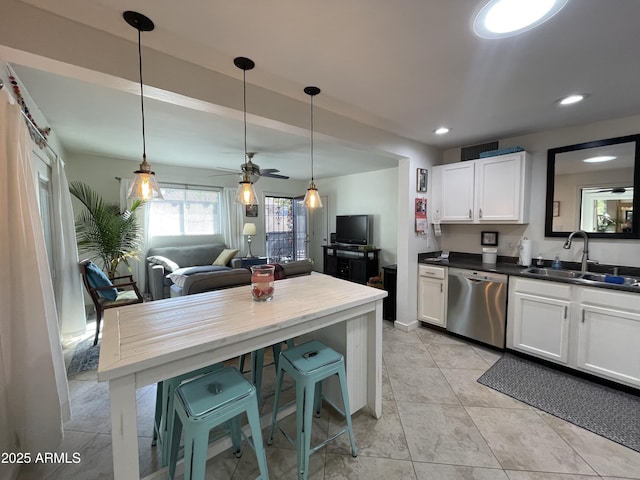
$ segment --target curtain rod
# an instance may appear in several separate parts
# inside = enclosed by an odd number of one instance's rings
[[[224,187],[212,185],[203,185],[199,184],[183,183],[170,182],[160,181],[162,182],[157,182],[161,185],[175,186],[188,188],[191,187],[196,187],[212,189],[224,189]],[[117,181],[121,181],[123,177],[116,177],[118,176],[114,177]]]
[[[46,137],[44,136],[33,122],[21,108],[20,111],[21,114],[28,124],[30,130],[35,131],[44,143],[44,144],[53,154],[58,160],[60,157],[54,149],[49,145]],[[4,86],[3,82],[0,78],[0,90],[2,90]]]

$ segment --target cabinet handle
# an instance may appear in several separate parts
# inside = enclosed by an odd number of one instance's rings
[[[584,323],[585,323],[585,310],[582,310],[582,317],[581,322]]]
[[[469,211],[468,218],[471,219],[472,219],[472,209],[469,209]]]
[[[479,212],[479,218],[482,219],[482,210],[480,207]]]
[[[565,304],[564,309],[564,319],[566,319],[567,318],[568,308]]]
[[[441,293],[443,293],[443,285],[441,282],[440,287]]]

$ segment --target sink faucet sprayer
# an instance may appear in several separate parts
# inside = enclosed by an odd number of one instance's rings
[[[568,238],[565,242],[563,246],[564,249],[570,249],[573,237],[577,234],[582,236],[584,244],[581,261],[581,271],[585,272],[588,271],[588,264],[589,260],[588,255],[588,236],[586,232],[581,230],[579,230],[571,233]]]

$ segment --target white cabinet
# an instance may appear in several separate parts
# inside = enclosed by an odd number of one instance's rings
[[[617,381],[634,385],[640,385],[640,300],[636,294],[610,291],[599,291],[602,289],[581,288],[581,305],[577,331],[577,367],[582,370]]]
[[[507,326],[507,348],[519,351],[636,388],[640,386],[640,294],[541,280],[528,279],[512,276],[509,285],[508,319]]]
[[[447,271],[447,267],[443,267],[424,265],[419,265],[418,272],[418,320],[446,328]]]
[[[510,348],[560,363],[566,364],[568,360],[569,339],[570,299],[570,287],[566,285],[520,279],[516,279],[510,288],[514,289],[513,300],[513,322]]]
[[[433,194],[432,198],[434,214],[443,223],[459,223],[522,224],[528,222],[528,208],[530,159],[525,151],[477,160],[437,166],[433,168]]]

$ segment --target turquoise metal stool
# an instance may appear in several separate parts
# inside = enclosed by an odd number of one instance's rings
[[[255,387],[245,379],[235,367],[226,367],[222,369],[181,384],[175,391],[174,410],[174,424],[170,447],[169,478],[174,478],[182,430],[184,429],[184,480],[204,480],[210,429],[227,422],[231,423],[231,435],[234,453],[240,457],[243,435],[256,454],[260,473],[259,480],[268,480],[266,457],[264,449]],[[240,426],[240,416],[246,412],[253,442],[244,435]]]
[[[259,405],[262,401],[261,393],[262,387],[262,383],[264,363],[265,348],[261,348],[250,353],[251,359],[251,364],[250,369],[252,376],[252,382],[256,388],[258,397]],[[294,343],[293,339],[289,339],[284,342],[280,342],[271,346],[273,354],[275,369],[277,374],[280,353],[282,350],[282,343],[286,343],[288,348],[294,348]],[[240,372],[245,373],[244,369],[245,361],[245,355],[240,355],[239,368]]]
[[[224,368],[224,363],[221,362],[162,381],[157,384],[154,428],[152,445],[160,444],[160,452],[161,466],[166,467],[169,461],[170,440],[172,435],[174,420],[173,412],[174,410],[174,393],[178,386],[186,381]]]
[[[344,362],[343,356],[319,341],[314,340],[282,352],[280,355],[271,428],[267,443],[271,446],[277,423],[277,414],[279,407],[279,399],[284,371],[292,376],[295,382],[296,394],[296,445],[298,468],[298,480],[307,480],[310,455],[344,433],[348,431],[353,458],[357,456],[357,449],[352,426]],[[344,411],[325,398],[328,403],[345,417],[347,426],[320,444],[311,448],[311,438],[312,416],[314,412],[319,416],[322,397],[322,380],[338,374],[341,389]],[[292,445],[293,441],[282,428],[279,428]]]

